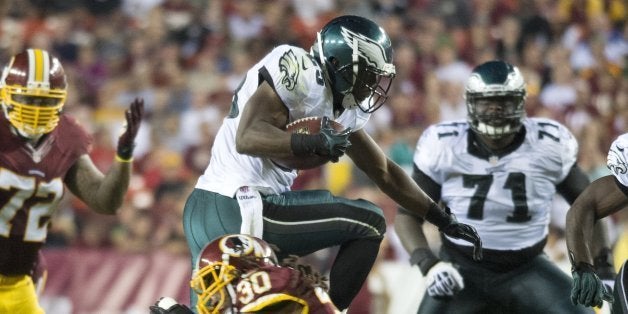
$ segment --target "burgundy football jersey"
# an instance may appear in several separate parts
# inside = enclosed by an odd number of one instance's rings
[[[0,119],[0,253],[0,273],[6,275],[29,274],[35,263],[38,251],[45,241],[50,218],[64,193],[63,179],[67,172],[80,156],[88,152],[92,139],[72,118],[62,115],[57,127],[45,137],[38,147],[34,148],[12,132],[8,120],[2,115]]]
[[[248,273],[242,276],[236,287],[237,294],[236,307],[242,312],[295,313],[291,311],[285,312],[286,307],[292,308],[288,304],[292,303],[292,305],[301,304],[305,310],[297,313],[322,314],[328,314],[339,313],[329,298],[328,294],[322,287],[304,286],[300,271],[287,267],[267,266]]]

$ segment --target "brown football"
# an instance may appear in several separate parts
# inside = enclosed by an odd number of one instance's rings
[[[309,169],[318,167],[328,162],[330,160],[325,157],[314,155],[316,156],[300,157],[292,156],[292,157],[280,159],[276,158],[272,159],[274,163],[275,163],[282,167],[290,169]],[[320,131],[322,123],[322,117],[306,117],[294,121],[286,125],[286,131],[291,133],[310,134],[318,134]],[[332,120],[331,124],[335,131],[339,132],[344,130],[346,128],[339,123]]]

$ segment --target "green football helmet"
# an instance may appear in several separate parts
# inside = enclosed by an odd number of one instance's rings
[[[333,91],[335,104],[341,104],[344,109],[358,108],[363,111],[369,113],[373,112],[383,105],[387,98],[387,94],[396,73],[393,63],[393,49],[390,39],[384,30],[374,22],[363,17],[347,15],[335,18],[326,24],[317,35],[317,39],[311,48],[310,53],[320,64]]]
[[[526,87],[524,79],[517,67],[503,61],[489,61],[474,68],[466,84],[465,97],[468,113],[467,118],[472,130],[477,133],[493,139],[498,139],[510,134],[518,132],[522,126],[525,115],[524,105],[526,96]]]

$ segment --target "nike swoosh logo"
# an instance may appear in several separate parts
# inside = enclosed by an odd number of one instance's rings
[[[301,66],[303,71],[304,69],[304,71],[310,68],[311,66],[310,67],[306,67],[305,65],[306,59],[305,57],[302,57],[302,61]]]

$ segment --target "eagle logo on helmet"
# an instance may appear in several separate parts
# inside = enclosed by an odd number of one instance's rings
[[[357,58],[357,55],[365,59],[368,65],[375,68],[380,69],[388,73],[394,73],[395,70],[393,65],[386,62],[387,57],[384,48],[374,40],[362,34],[356,33],[344,27],[341,27],[341,34],[344,40],[354,51],[354,58]],[[353,61],[357,63],[357,60]]]

